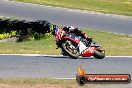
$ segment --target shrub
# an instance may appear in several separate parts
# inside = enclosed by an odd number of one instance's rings
[[[38,40],[39,39],[40,39],[45,36],[46,33],[50,33],[51,30],[50,29],[51,24],[47,21],[43,20],[32,21],[22,20],[16,20],[4,19],[0,19],[0,34],[4,34],[4,35],[0,35],[0,37],[2,38],[4,37],[1,37],[2,36],[7,35],[5,36],[9,36],[11,37],[12,32],[14,33],[13,36],[16,35],[17,35],[18,38],[22,38],[20,40],[22,41],[27,39],[28,38],[33,37],[33,38]]]

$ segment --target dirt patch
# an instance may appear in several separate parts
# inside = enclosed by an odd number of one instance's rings
[[[77,84],[29,84],[31,85],[25,84],[0,84],[0,88],[94,88],[94,86],[92,85],[88,85],[80,86]]]

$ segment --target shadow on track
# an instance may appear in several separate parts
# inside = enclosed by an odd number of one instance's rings
[[[42,56],[45,57],[54,58],[58,58],[69,59],[73,59],[67,56]],[[80,57],[77,59],[96,59],[93,57]]]

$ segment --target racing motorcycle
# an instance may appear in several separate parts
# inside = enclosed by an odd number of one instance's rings
[[[59,29],[58,27],[54,30],[54,34],[56,39],[56,43],[58,47],[57,48],[57,49],[60,48],[62,49],[62,53],[63,55],[67,55],[72,58],[75,59],[76,59],[80,56],[85,57],[90,57],[92,56],[98,59],[103,59],[105,56],[105,51],[99,44],[94,41],[93,41],[90,43],[85,39],[80,36],[78,36],[73,33],[68,33],[62,29]]]

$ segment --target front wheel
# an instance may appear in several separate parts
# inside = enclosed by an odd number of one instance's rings
[[[67,53],[63,51],[61,51],[61,53],[63,56],[67,56]]]
[[[101,52],[97,51],[95,51],[93,55],[95,58],[99,59],[103,59],[105,56],[105,54]]]
[[[80,54],[78,49],[77,48],[78,44],[75,43],[69,40],[66,40],[62,42],[61,47],[63,52],[64,52],[70,57],[74,59],[77,59],[78,58]]]

